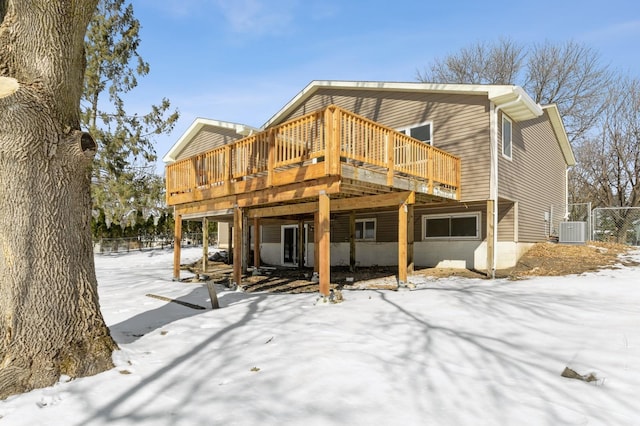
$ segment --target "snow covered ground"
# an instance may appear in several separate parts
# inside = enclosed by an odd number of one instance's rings
[[[69,381],[63,378],[57,385],[0,401],[0,425],[372,425],[640,425],[640,267],[625,267],[577,276],[536,278],[524,281],[413,278],[414,291],[344,291],[344,303],[316,305],[317,294],[293,295],[220,291],[221,310],[198,310],[144,296],[151,293],[209,307],[208,292],[203,285],[171,282],[171,251],[159,251],[95,257],[103,314],[121,350],[113,354],[116,368],[97,376]],[[594,373],[599,380],[589,383],[560,376],[566,366],[581,374]],[[184,249],[182,262],[199,258],[201,249]]]

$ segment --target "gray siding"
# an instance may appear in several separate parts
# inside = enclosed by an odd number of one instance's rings
[[[499,196],[518,201],[519,236],[519,242],[536,242],[546,239],[544,213],[549,211],[551,205],[557,206],[562,205],[566,202],[566,164],[548,117],[546,111],[542,116],[536,119],[518,123],[513,122],[513,146],[512,161],[499,156]],[[501,134],[501,123],[498,130]]]
[[[268,224],[261,226],[261,243],[281,243],[281,225]]]
[[[462,167],[462,201],[482,200],[488,198],[489,190],[490,135],[489,130],[489,102],[486,96],[392,92],[360,90],[345,90],[321,89],[282,121],[285,121],[325,107],[332,104],[336,105],[393,128],[400,128],[432,120],[434,146],[461,157]]]
[[[423,206],[414,208],[414,239],[416,243],[423,241],[423,216],[434,214],[450,214],[455,213],[462,214],[466,213],[471,214],[480,213],[480,226],[481,238],[476,242],[479,243],[486,240],[487,226],[486,202],[476,202],[478,203],[450,204],[439,207],[429,207]],[[356,213],[356,219],[376,219],[376,243],[396,243],[398,236],[397,210],[375,211]],[[499,241],[513,241],[515,209],[513,203],[504,201],[499,204],[499,218],[498,235]],[[331,243],[349,243],[349,213],[337,213],[331,215]],[[281,243],[281,225],[292,222],[283,221],[279,223],[271,223],[262,225],[262,243]],[[309,243],[313,242],[313,232],[309,229]],[[419,247],[415,250],[424,250],[425,245]],[[365,245],[359,250],[368,250]],[[464,242],[469,240],[459,240],[457,242]]]
[[[445,214],[480,213],[481,240],[486,240],[486,203],[479,203],[459,205],[449,205],[445,207],[415,207],[414,212],[414,241],[422,241],[422,215]],[[355,216],[360,219],[371,218],[376,219],[376,242],[396,242],[398,235],[397,211],[360,213]],[[512,202],[501,201],[499,205],[499,213],[498,236],[499,241],[513,241],[514,235],[515,210]],[[331,241],[337,243],[349,241],[348,214],[332,215],[331,230]]]
[[[176,160],[181,160],[207,151],[232,142],[243,137],[236,133],[235,130],[209,126],[204,126],[192,139],[186,147],[176,156]]]
[[[397,212],[378,212],[360,213],[356,214],[356,219],[375,219],[376,223],[376,242],[393,242],[397,241],[398,231]],[[340,214],[332,216],[331,225],[331,242],[337,243],[344,242],[349,242],[349,214]]]

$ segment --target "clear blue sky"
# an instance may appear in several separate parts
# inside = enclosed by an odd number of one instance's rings
[[[130,110],[144,112],[149,105],[166,96],[182,114],[173,134],[157,138],[157,153],[161,159],[197,116],[260,126],[312,80],[415,81],[417,71],[436,59],[479,41],[494,41],[503,36],[526,44],[546,41],[561,42],[571,40],[584,43],[598,50],[604,62],[624,73],[640,78],[640,0],[555,0],[519,1],[337,0],[135,0],[134,10],[142,25],[140,53],[151,64],[151,73],[142,79],[128,102]]]

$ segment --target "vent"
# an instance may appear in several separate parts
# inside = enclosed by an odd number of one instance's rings
[[[570,244],[584,244],[587,239],[587,222],[579,222],[561,222],[559,229],[559,243]]]

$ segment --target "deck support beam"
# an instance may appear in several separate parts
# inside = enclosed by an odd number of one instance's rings
[[[174,219],[174,248],[173,271],[173,279],[177,281],[180,280],[180,270],[181,248],[182,226],[182,215],[178,214],[175,214]]]
[[[207,217],[202,217],[202,236],[203,248],[202,269],[202,273],[206,273],[207,268],[208,264],[208,255],[209,243],[208,245],[209,237],[209,221]]]
[[[242,209],[236,206],[234,210],[233,245],[233,280],[235,285],[240,286],[242,277],[242,259],[243,231],[243,214]]]
[[[319,266],[318,270],[319,274],[319,290],[321,295],[328,296],[330,289],[330,200],[328,195],[323,191],[319,194],[318,224],[319,242],[318,246],[319,252]]]

